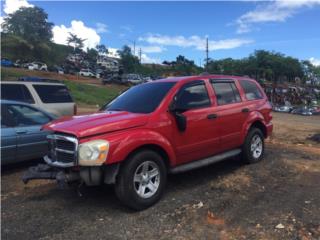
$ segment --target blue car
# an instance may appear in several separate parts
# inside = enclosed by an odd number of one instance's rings
[[[4,58],[2,58],[1,61],[1,66],[8,67],[12,67],[13,66],[13,62],[11,60]]]
[[[47,131],[41,131],[41,126],[53,120],[53,116],[46,112],[31,106],[27,104],[13,101],[1,100],[1,165],[4,165],[42,157],[47,153],[48,145],[46,138],[49,132]]]

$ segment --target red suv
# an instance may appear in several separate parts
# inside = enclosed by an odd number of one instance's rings
[[[134,86],[103,107],[100,112],[89,115],[78,116],[63,118],[50,123],[43,128],[53,132],[49,137],[49,150],[44,159],[46,163],[29,169],[23,177],[24,182],[33,179],[55,179],[61,184],[72,182],[82,182],[89,186],[101,184],[114,184],[116,194],[123,203],[132,208],[140,210],[149,207],[159,200],[164,190],[168,173],[177,173],[205,166],[240,154],[244,160],[249,163],[257,162],[263,158],[264,150],[264,139],[270,135],[273,127],[272,122],[271,107],[263,90],[255,80],[243,77],[213,75],[203,76],[170,78]]]

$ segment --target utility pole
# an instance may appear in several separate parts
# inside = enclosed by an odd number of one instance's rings
[[[208,72],[208,68],[209,56],[209,50],[208,37],[206,39],[206,67],[205,68],[206,72]]]
[[[133,52],[134,54],[132,55],[135,55],[135,51],[136,41],[134,39],[133,44]]]
[[[142,55],[142,51],[140,47],[139,50],[139,60],[141,65],[141,61],[142,57],[141,59]]]

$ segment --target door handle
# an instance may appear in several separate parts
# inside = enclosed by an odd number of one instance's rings
[[[219,116],[216,114],[210,114],[206,116],[208,117],[206,118],[211,119],[215,119]]]
[[[242,111],[244,113],[248,113],[250,111],[249,108],[243,108]]]
[[[27,133],[27,130],[16,130],[16,133],[19,134],[23,134]]]

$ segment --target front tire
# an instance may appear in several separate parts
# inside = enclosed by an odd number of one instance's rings
[[[264,136],[261,130],[257,128],[251,128],[248,133],[245,140],[244,144],[242,148],[242,159],[247,163],[254,163],[258,162],[262,160],[264,155]]]
[[[121,168],[115,186],[115,191],[117,196],[122,203],[131,208],[137,210],[143,210],[155,204],[161,197],[163,193],[167,176],[166,167],[161,156],[155,152],[150,150],[142,150],[129,157]]]

